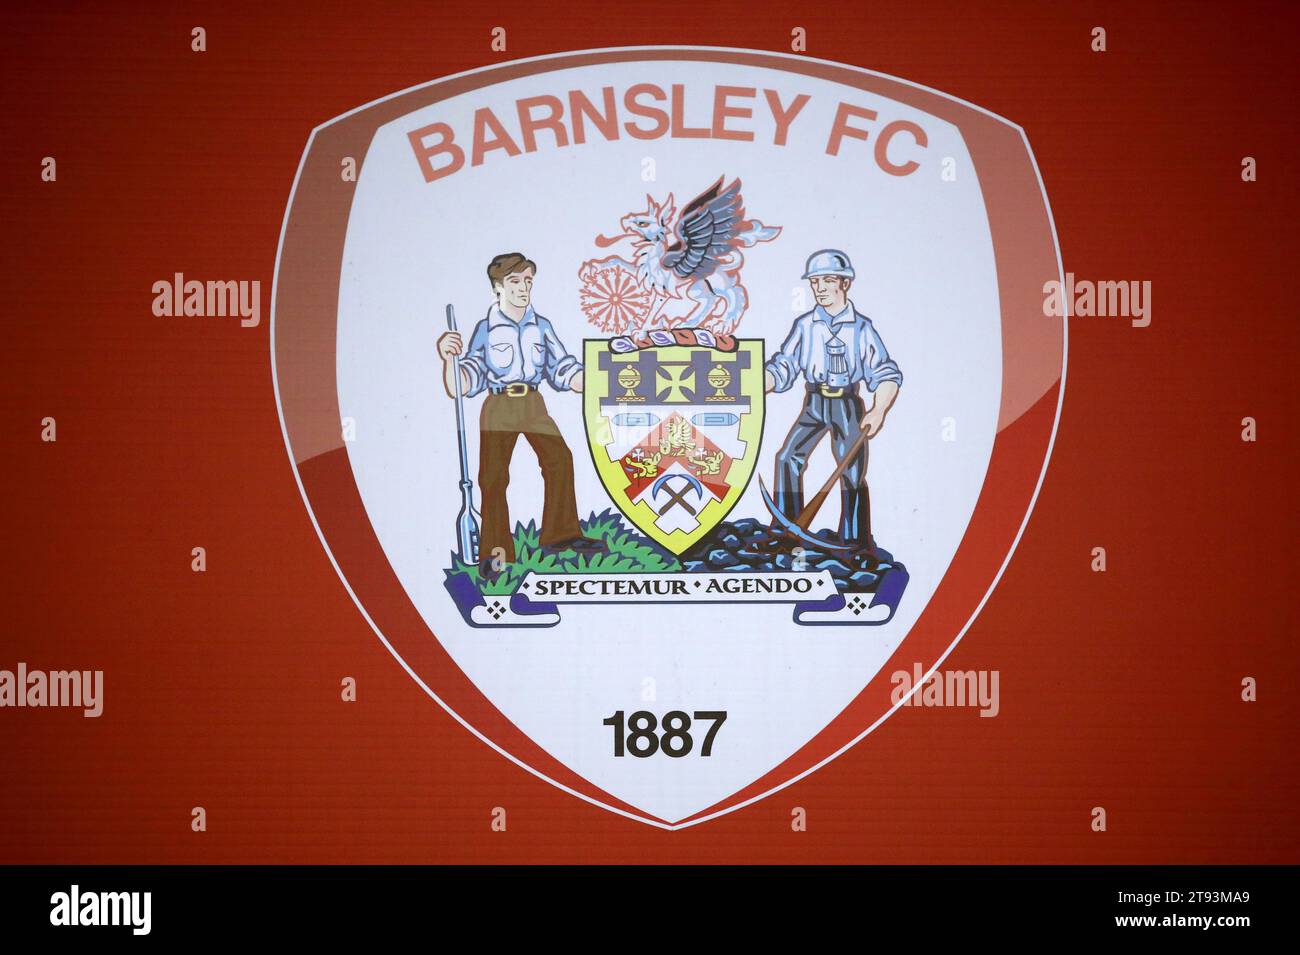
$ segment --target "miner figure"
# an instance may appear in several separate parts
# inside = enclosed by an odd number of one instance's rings
[[[796,521],[804,505],[803,476],[809,454],[829,430],[836,461],[841,463],[862,430],[870,438],[879,432],[901,386],[902,375],[870,320],[855,309],[847,294],[856,274],[846,253],[828,248],[809,257],[803,278],[808,280],[817,306],[796,319],[786,340],[766,364],[765,391],[783,392],[800,382],[806,391],[803,408],[776,456],[775,502],[781,513]],[[866,478],[869,441],[862,441],[841,476],[841,516],[839,534],[841,543],[874,553],[870,524],[870,504]],[[869,408],[860,392],[863,385],[874,398]]]

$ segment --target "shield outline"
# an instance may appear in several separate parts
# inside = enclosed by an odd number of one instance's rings
[[[763,377],[765,343],[763,339],[734,338],[738,349],[743,348],[751,355],[750,366],[740,373],[748,388],[743,391],[752,401],[740,430],[740,437],[747,441],[745,458],[734,459],[728,478],[740,464],[743,478],[739,483],[728,480],[728,492],[722,500],[710,500],[701,511],[711,514],[711,522],[701,521],[698,529],[685,534],[685,540],[673,539],[677,531],[666,534],[649,521],[639,519],[651,510],[644,501],[632,502],[623,491],[630,482],[626,475],[609,457],[597,433],[607,419],[600,411],[598,403],[608,389],[608,376],[603,376],[605,389],[592,388],[591,371],[594,359],[602,349],[614,355],[607,339],[584,339],[584,368],[589,369],[583,392],[584,433],[593,465],[609,498],[635,527],[670,552],[679,555],[709,534],[734,509],[753,478],[762,449],[765,414],[765,399]],[[651,346],[656,351],[667,349],[699,349],[720,354],[731,354],[707,346],[678,344],[667,346]],[[616,477],[623,481],[621,489],[611,487]]]
[[[959,98],[904,79],[847,64],[794,54],[725,47],[656,45],[559,52],[455,73],[387,95],[328,120],[311,131],[291,187],[277,247],[269,329],[271,374],[283,438],[298,489],[327,557],[367,624],[412,679],[462,726],[517,766],[576,797],[614,813],[665,830],[682,829],[724,816],[793,785],[856,745],[910,699],[911,692],[868,721],[862,714],[880,711],[868,694],[897,658],[891,657],[855,700],[805,746],[761,778],[713,806],[681,820],[660,820],[594,787],[518,731],[460,672],[414,608],[393,601],[393,586],[402,599],[401,586],[368,527],[363,504],[349,472],[339,427],[332,321],[323,329],[288,324],[281,307],[296,315],[314,310],[336,317],[337,281],[311,292],[286,278],[286,267],[320,278],[321,255],[306,254],[292,233],[321,228],[322,218],[338,214],[337,156],[365,155],[370,137],[343,134],[348,122],[370,114],[372,130],[440,99],[523,76],[600,63],[668,59],[745,64],[822,78],[909,104],[956,125],[966,141],[982,187],[993,236],[1006,351],[1008,313],[1004,280],[1012,273],[1022,287],[1027,274],[1036,282],[1065,280],[1050,202],[1025,131],[1013,122]],[[1028,489],[1028,502],[1010,507],[1021,516],[1009,523],[1001,513],[996,532],[1012,531],[1009,543],[971,545],[969,556],[994,571],[973,610],[935,614],[937,628],[952,633],[941,617],[957,622],[955,637],[939,648],[913,692],[940,667],[982,611],[1015,553],[1041,491],[1060,423],[1068,361],[1068,302],[1058,323],[1017,326],[1038,358],[1059,349],[1059,369],[1049,378],[1022,386],[1022,395],[1042,389],[1034,400],[1008,406],[1008,382],[1018,363],[1004,361],[1003,400],[985,481],[965,536],[921,617],[901,642],[911,644],[927,620],[972,541],[972,529],[981,515],[989,489],[1001,477],[1011,479],[1012,488],[997,487],[1001,495]],[[1024,179],[1036,187],[1046,236],[1051,238],[1051,270],[1033,271],[999,243],[995,215],[1013,200],[1014,177],[997,166],[1003,160],[1027,161]],[[344,549],[350,567],[362,549],[381,558],[384,581],[358,581],[389,592],[360,598],[335,552]],[[405,643],[401,652],[377,624],[366,603],[400,620],[389,632],[401,635],[403,624],[434,637],[435,653]],[[428,664],[419,656],[435,656],[442,683],[459,677],[465,686],[446,685],[437,693],[412,666]],[[284,376],[277,355],[292,348],[299,367]],[[311,209],[298,209],[300,189],[308,185],[320,202]],[[1030,476],[1018,465],[1030,456],[1042,462]],[[409,100],[435,90],[443,93],[418,103]],[[314,382],[301,374],[310,365],[319,373]],[[351,192],[341,216],[345,234]],[[321,353],[304,362],[303,349]],[[959,114],[974,118],[969,125],[953,117]],[[977,127],[982,149],[970,137]],[[290,428],[303,440],[295,447]],[[346,142],[353,151],[337,151]]]

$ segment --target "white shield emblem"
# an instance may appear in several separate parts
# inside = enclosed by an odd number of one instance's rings
[[[800,778],[862,739],[901,704],[895,673],[928,674],[946,658],[1000,577],[1031,511],[1049,454],[1064,384],[1065,320],[1043,315],[1043,284],[1062,278],[1050,212],[1028,144],[1018,127],[950,96],[849,66],[745,50],[655,48],[590,51],[520,61],[432,82],[353,111],[314,130],[302,159],[282,230],[273,304],[273,367],[287,446],[310,513],[344,582],[380,638],[428,693],[489,744],[534,773],[599,806],[662,827],[689,826],[739,808]],[[339,160],[353,156],[361,168],[355,184],[340,181]]]

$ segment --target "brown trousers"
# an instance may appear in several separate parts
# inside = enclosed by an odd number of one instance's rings
[[[483,404],[480,421],[480,479],[482,523],[479,554],[483,561],[501,555],[506,562],[515,561],[515,553],[507,500],[510,462],[519,436],[524,436],[537,456],[545,487],[540,539],[543,545],[557,544],[581,536],[577,513],[571,453],[538,392],[530,390],[525,396],[513,397],[503,394],[489,394]]]

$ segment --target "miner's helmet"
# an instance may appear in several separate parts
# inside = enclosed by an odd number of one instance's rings
[[[808,258],[805,272],[802,278],[807,279],[821,275],[837,275],[851,279],[855,278],[855,273],[848,256],[844,252],[833,249],[825,249],[814,253]]]

